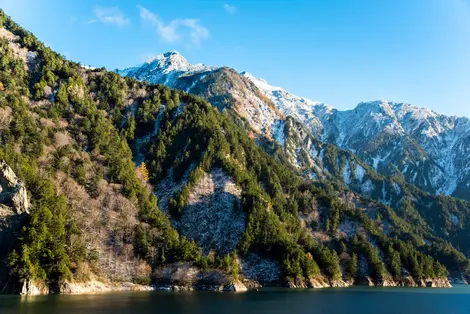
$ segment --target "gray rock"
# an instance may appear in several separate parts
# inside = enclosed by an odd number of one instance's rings
[[[17,213],[15,214],[28,213],[30,206],[26,188],[21,180],[19,180],[13,171],[4,161],[0,161],[0,203],[10,207]]]

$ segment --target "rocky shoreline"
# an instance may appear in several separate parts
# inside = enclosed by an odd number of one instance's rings
[[[370,277],[365,277],[355,281],[333,280],[327,280],[324,278],[315,278],[307,281],[297,282],[290,280],[284,282],[270,283],[264,285],[252,280],[235,280],[223,284],[217,283],[191,283],[182,285],[174,284],[161,284],[143,285],[130,282],[106,283],[94,280],[86,282],[65,282],[60,284],[57,289],[51,289],[41,281],[36,282],[28,281],[23,282],[21,290],[19,294],[23,296],[48,295],[51,294],[76,294],[101,293],[123,291],[200,291],[227,292],[235,292],[258,291],[264,288],[270,288],[274,287],[296,289],[348,288],[354,286],[385,287],[406,287],[429,288],[452,288],[451,282],[447,279],[428,279],[416,280],[410,277],[402,278],[398,280],[383,280],[373,281]]]

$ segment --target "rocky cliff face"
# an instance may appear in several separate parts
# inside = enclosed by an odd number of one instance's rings
[[[246,215],[241,208],[241,190],[227,174],[221,169],[215,169],[209,174],[205,174],[201,180],[192,188],[185,205],[181,218],[178,223],[178,228],[182,234],[194,240],[203,250],[205,254],[213,250],[218,254],[227,254],[235,250],[245,230]]]
[[[16,214],[28,213],[30,205],[28,197],[26,188],[22,182],[17,178],[15,174],[12,170],[4,161],[0,161],[0,203],[10,207],[14,210]]]
[[[12,169],[4,162],[0,160],[0,293],[7,293],[19,289],[20,284],[17,278],[10,275],[8,264],[8,254],[13,249],[15,240],[20,236],[21,227],[27,213],[30,205],[26,189],[22,182],[16,176]]]

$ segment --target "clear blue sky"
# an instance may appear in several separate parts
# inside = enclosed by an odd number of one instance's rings
[[[192,63],[230,66],[240,71],[246,70],[274,85],[281,86],[293,93],[330,104],[339,109],[353,108],[360,101],[383,99],[400,102],[408,102],[447,114],[470,116],[470,0],[277,0],[164,0],[117,1],[95,0],[68,1],[50,0],[0,0],[0,7],[15,20],[57,51],[76,61],[94,66],[105,66],[110,69],[126,67],[141,63],[149,56],[177,49]]]

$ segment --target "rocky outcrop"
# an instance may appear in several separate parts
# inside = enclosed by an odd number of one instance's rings
[[[245,292],[248,290],[246,286],[242,282],[238,280],[234,280],[234,281],[224,287],[223,291],[230,292]]]
[[[0,203],[10,207],[14,210],[16,214],[20,214],[25,212],[28,213],[30,205],[28,197],[26,188],[21,180],[18,179],[13,171],[4,161],[0,161]]]
[[[451,288],[452,286],[449,280],[445,278],[431,279],[416,279],[410,276],[400,277],[402,278],[390,279],[392,278],[384,279],[379,279],[374,281],[371,277],[361,277],[357,279],[355,283],[356,285],[384,287],[419,287],[424,288],[428,287],[437,288]]]
[[[185,236],[193,240],[202,248],[204,253],[206,254],[213,250],[218,254],[227,254],[234,251],[240,240],[245,230],[246,215],[240,206],[241,190],[229,176],[221,169],[215,169],[210,173],[204,175],[192,188],[187,200],[180,220],[177,224],[177,229]]]
[[[41,295],[45,295],[50,293],[50,289],[49,288],[45,283],[41,281],[36,281],[26,280],[24,281],[23,281],[21,290],[20,295],[27,296]]]
[[[23,290],[28,291],[32,294],[36,294],[40,292],[33,284],[29,283],[22,286],[18,279],[10,274],[8,259],[9,253],[13,250],[14,240],[20,236],[20,230],[30,206],[26,189],[24,185],[16,176],[12,169],[4,162],[0,160],[0,294],[5,293],[10,293]]]
[[[421,282],[421,287],[442,288],[451,288],[452,286],[448,279],[447,278],[443,279],[442,278],[440,279],[426,279]]]
[[[101,292],[124,291],[149,291],[154,290],[154,287],[146,285],[142,285],[129,282],[111,283],[104,283],[99,281],[91,280],[93,281],[81,282],[65,282],[61,284],[60,289],[60,294],[79,294],[95,292]]]
[[[22,282],[20,295],[27,296],[57,294],[79,294],[101,292],[126,291],[148,291],[155,290],[155,288],[151,286],[142,285],[129,282],[121,282],[117,283],[111,282],[104,282],[93,280],[85,282],[72,282],[66,281],[57,285],[57,290],[51,289],[49,285],[42,281],[36,281],[26,280]]]
[[[179,262],[178,263],[170,264],[157,269],[152,275],[156,290],[181,291],[190,291],[194,290],[201,291],[227,291],[240,292],[247,291],[247,288],[243,282],[220,270],[209,270],[205,271],[198,268],[191,263]]]
[[[310,288],[317,289],[330,287],[330,284],[323,278],[311,278],[307,283],[307,287]]]
[[[264,285],[269,285],[272,283],[276,283],[280,281],[282,276],[280,263],[273,259],[266,258],[254,253],[251,253],[241,259],[241,272],[243,276],[247,279],[253,280],[258,282]]]
[[[346,288],[352,286],[353,282],[351,281],[345,281],[341,279],[335,280],[328,280],[325,278],[320,276],[320,277],[311,278],[307,280],[301,280],[287,279],[285,286],[289,288],[300,289],[312,289],[333,288]]]
[[[353,285],[353,281],[347,281],[340,279],[338,280],[334,280],[330,281],[330,287],[335,288],[345,288],[349,287]]]

